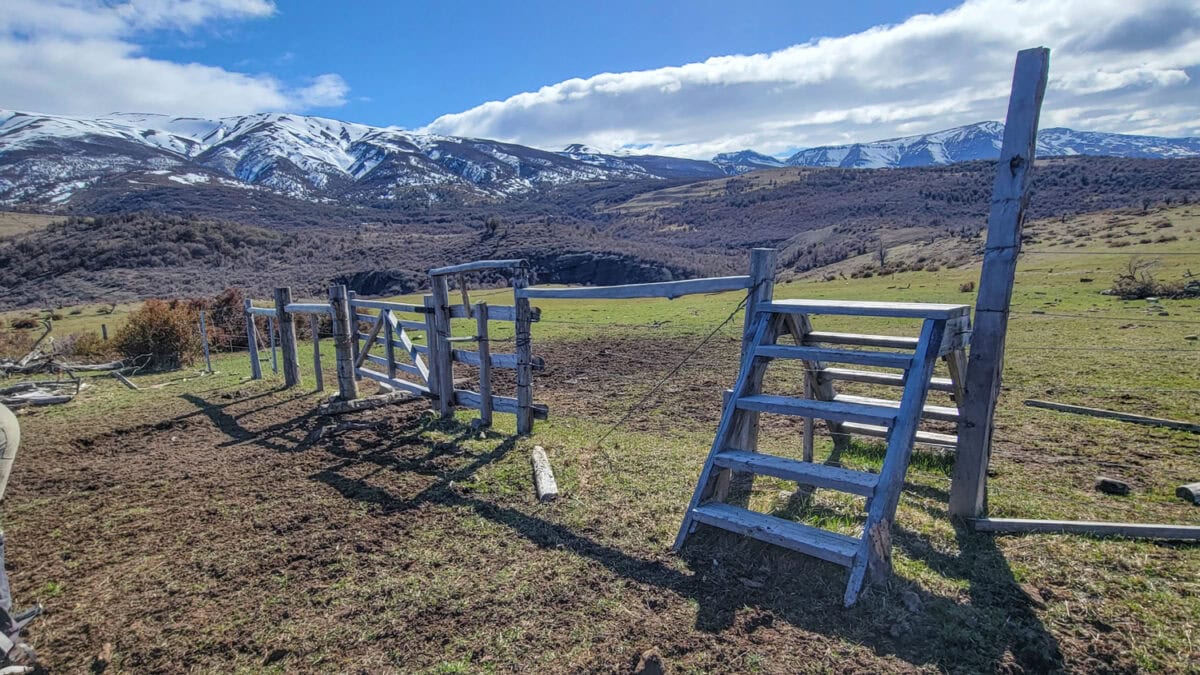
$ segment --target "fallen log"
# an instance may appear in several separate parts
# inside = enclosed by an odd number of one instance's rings
[[[535,446],[531,453],[531,460],[534,476],[535,488],[538,500],[543,502],[552,501],[558,497],[558,489],[549,460],[542,446]]]
[[[1081,534],[1097,536],[1118,536],[1130,538],[1145,538],[1171,540],[1196,541],[1200,540],[1200,526],[1185,526],[1179,525],[1106,522],[1016,519],[1008,518],[981,518],[971,520],[971,525],[976,532],[1011,533],[1058,533]]]
[[[1176,496],[1192,503],[1196,505],[1200,505],[1200,482],[1185,484],[1178,487],[1175,492]]]

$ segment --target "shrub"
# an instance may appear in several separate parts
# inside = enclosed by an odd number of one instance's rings
[[[55,353],[80,362],[101,362],[110,360],[117,355],[112,342],[106,341],[97,333],[86,332],[70,334],[55,341],[54,346]]]
[[[199,340],[192,314],[182,302],[153,299],[146,301],[141,308],[129,314],[126,324],[114,335],[113,346],[125,358],[149,357],[148,367],[157,370],[175,369],[193,363],[199,351]]]
[[[975,281],[968,281],[963,283],[959,287],[960,292],[969,293],[974,292],[975,288]]]
[[[26,317],[12,319],[11,326],[12,328],[18,330],[30,330],[36,328],[38,324],[37,319]]]

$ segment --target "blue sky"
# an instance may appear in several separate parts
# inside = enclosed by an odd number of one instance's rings
[[[682,2],[610,1],[435,2],[417,3],[356,0],[342,3],[280,1],[273,17],[210,30],[198,30],[182,39],[177,31],[159,31],[148,40],[147,56],[180,62],[197,61],[236,71],[265,72],[300,83],[313,73],[339,73],[352,90],[346,104],[325,112],[357,122],[417,128],[440,116],[572,78],[611,72],[643,70],[698,61],[717,55],[767,53],[818,37],[850,34],[881,24],[900,22],[915,13],[942,11],[959,3],[947,1],[895,2],[880,1],[810,2],[783,0],[737,2],[708,0]]]
[[[263,112],[293,112],[450,135],[489,138],[556,150],[577,141],[604,150],[632,149],[696,159],[748,148],[779,156],[800,147],[872,140],[934,131],[1004,116],[1014,54],[1031,45],[1051,47],[1051,70],[1041,124],[1087,130],[1172,136],[1200,136],[1200,0],[965,0],[949,2],[691,0],[675,2],[591,1],[300,2],[284,0],[4,0],[0,18],[0,108],[84,117],[124,111],[214,117]]]

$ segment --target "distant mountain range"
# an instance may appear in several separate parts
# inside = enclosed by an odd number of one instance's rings
[[[199,186],[270,192],[309,201],[384,206],[400,202],[498,201],[548,187],[599,181],[659,181],[698,180],[790,166],[872,168],[938,165],[997,156],[1003,130],[1000,123],[986,122],[923,135],[858,144],[805,149],[784,161],[748,150],[721,154],[708,161],[661,156],[604,153],[578,144],[553,152],[503,142],[425,134],[300,115],[266,113],[212,120],[147,114],[114,114],[94,119],[0,111],[0,205],[64,206],[93,191],[132,193],[149,188]],[[1174,139],[1049,129],[1039,135],[1040,156],[1084,154],[1148,158],[1168,158],[1200,155],[1200,138]]]
[[[816,147],[800,151],[790,157],[785,164],[792,166],[859,168],[892,168],[949,164],[964,161],[997,158],[1001,146],[1004,124],[997,122],[982,122],[928,134],[845,145]],[[1080,155],[1108,156],[1136,158],[1176,158],[1200,155],[1200,138],[1171,138],[1076,131],[1065,128],[1052,128],[1039,131],[1037,151],[1039,157]]]

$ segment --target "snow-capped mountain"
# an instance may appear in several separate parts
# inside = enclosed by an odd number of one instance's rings
[[[264,190],[306,200],[380,205],[399,200],[501,199],[549,186],[591,181],[706,179],[786,166],[877,168],[931,165],[997,157],[1004,125],[986,122],[918,136],[802,150],[785,162],[751,151],[720,154],[708,161],[628,153],[604,153],[577,143],[555,152],[489,140],[442,136],[299,115],[267,113],[211,120],[150,114],[115,114],[91,119],[0,110],[0,204],[62,205],[99,192],[120,196],[155,187],[203,186],[247,191]],[[1164,158],[1200,155],[1200,138],[1176,139],[1048,129],[1039,134],[1039,156],[1087,154],[1129,157]]]
[[[721,174],[711,163],[673,158],[618,156],[579,152],[556,153],[496,141],[430,135],[300,115],[266,113],[213,120],[145,114],[115,114],[93,119],[0,111],[0,203],[65,203],[82,190],[116,180],[134,191],[138,186],[170,184],[206,184],[251,189],[266,189],[293,197],[314,200],[390,200],[421,193],[435,200],[452,191],[467,197],[505,197],[544,186],[585,181],[709,177]]]
[[[914,166],[941,165],[970,160],[995,159],[1000,151],[1004,127],[1001,122],[983,122],[928,134],[846,145],[815,147],[798,152],[787,160],[787,165],[798,166],[858,168],[892,168]],[[1075,131],[1064,128],[1052,128],[1039,131],[1037,152],[1039,157],[1075,155],[1091,155],[1146,158],[1174,158],[1200,155],[1200,138],[1170,138]]]
[[[773,157],[761,154],[751,150],[742,150],[744,151],[717,154],[711,162],[720,167],[725,174],[734,175],[765,169],[786,167],[786,163]]]

